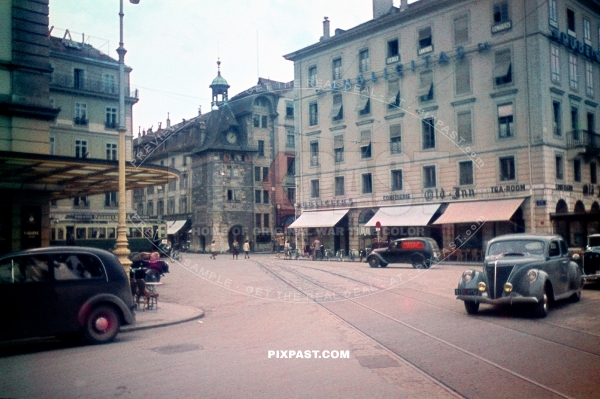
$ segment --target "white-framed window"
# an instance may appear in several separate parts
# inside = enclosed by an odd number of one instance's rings
[[[370,159],[372,156],[372,148],[371,131],[367,130],[365,130],[360,132],[360,149],[361,159]]]
[[[422,127],[422,150],[434,149],[436,146],[435,129],[435,125],[434,118],[424,118],[421,123]]]
[[[471,61],[469,57],[466,57],[461,60],[457,60],[454,66],[455,70],[455,91],[456,95],[460,95],[469,94],[472,92],[471,83]]]
[[[363,73],[369,71],[370,69],[369,49],[364,49],[360,51],[359,52],[359,73]]]
[[[316,87],[317,83],[317,67],[315,66],[311,66],[308,70],[308,87]]]
[[[553,101],[553,134],[556,136],[560,137],[562,134],[562,109],[560,101],[554,100]]]
[[[332,76],[333,80],[337,80],[342,79],[342,57],[337,57],[339,58],[335,58],[332,62]]]
[[[364,173],[366,174],[362,174],[362,193],[365,194],[369,194],[373,192],[373,181],[372,174],[370,173]]]
[[[554,45],[550,45],[550,55],[551,77],[552,82],[560,82],[560,51],[559,47]]]
[[[428,70],[420,73],[420,76],[418,96],[419,101],[424,102],[433,100],[434,96],[433,77],[433,70]]]
[[[320,195],[319,184],[319,180],[317,179],[315,179],[310,181],[310,188],[311,198],[318,198]]]
[[[429,53],[433,51],[433,47],[432,32],[431,26],[427,26],[419,29],[418,34],[418,55],[423,55]]]
[[[104,74],[104,90],[106,93],[115,94],[116,92],[115,76],[110,74]]]
[[[344,136],[342,135],[338,135],[334,136],[334,161],[335,163],[339,163],[344,162],[345,155],[344,152]]]
[[[514,156],[508,156],[499,158],[499,164],[500,172],[499,177],[500,181],[510,181],[515,180],[516,177],[515,160]]]
[[[106,159],[109,160],[118,160],[118,149],[117,144],[113,143],[106,143]]]
[[[402,152],[401,133],[401,124],[393,124],[395,125],[390,125],[389,129],[390,139],[390,154],[399,154]]]
[[[310,143],[310,166],[318,166],[319,164],[319,145],[318,141],[314,141]]]
[[[552,26],[558,27],[557,5],[557,0],[550,0],[548,1],[549,9],[549,20],[553,22]]]
[[[105,193],[105,197],[104,204],[105,207],[114,207],[118,206],[118,193],[116,192],[108,192],[110,193]]]
[[[569,85],[571,89],[576,90],[578,89],[578,84],[577,57],[573,54],[569,53]]]
[[[499,138],[505,138],[514,137],[514,103],[499,104],[497,108],[498,122],[499,134]]]
[[[464,110],[457,112],[457,132],[458,136],[459,144],[467,144],[472,143],[473,139],[472,128],[472,110]]]
[[[392,191],[399,191],[403,190],[403,175],[402,170],[398,169],[400,170],[392,170],[391,173],[391,187]]]
[[[428,166],[423,166],[423,188],[432,188],[436,187],[436,166],[434,165],[430,165]]]
[[[318,125],[318,107],[317,102],[311,102],[309,105],[309,124],[310,126],[314,126]]]
[[[117,112],[117,108],[113,107],[106,107],[106,112],[105,127],[108,128],[115,129],[118,127]]]
[[[504,49],[495,53],[494,81],[495,86],[500,86],[512,83],[512,64],[511,49]]]
[[[82,159],[88,158],[89,152],[88,154],[87,140],[75,140],[75,157],[78,158],[84,158]]]
[[[330,118],[334,121],[338,121],[343,120],[344,115],[343,112],[343,106],[342,95],[343,94],[339,93],[333,96],[333,99],[332,110],[330,114]]]
[[[342,176],[336,176],[334,180],[335,190],[335,196],[341,196],[345,195],[345,178]]]
[[[473,185],[474,181],[474,172],[473,163],[471,160],[459,162],[459,185],[463,186],[464,185]]]
[[[564,178],[564,158],[562,154],[556,154],[555,157],[555,168],[556,180],[563,180]]]
[[[240,190],[236,189],[227,189],[227,201],[230,202],[236,202],[240,201]]]
[[[454,22],[453,29],[454,27],[454,45],[457,46],[469,43],[469,14],[465,13],[455,17],[453,22]]]
[[[87,113],[87,103],[75,102],[74,117],[74,124],[79,125],[86,125],[88,124]]]
[[[585,61],[585,66],[586,88],[586,95],[593,97],[594,95],[593,69],[593,65],[589,61]]]
[[[584,18],[583,20],[584,36],[584,40],[585,44],[591,45],[591,26],[590,21]]]

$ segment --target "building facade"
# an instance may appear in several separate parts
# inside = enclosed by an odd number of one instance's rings
[[[346,31],[339,29],[330,35],[330,22],[326,17],[320,42],[284,56],[294,62],[296,126],[301,138],[297,159],[297,219],[292,226],[303,232],[306,242],[318,235],[328,248],[345,250],[369,247],[377,237],[384,240],[410,235],[431,235],[448,254],[459,248],[477,259],[490,238],[508,232],[560,232],[574,248],[582,246],[587,234],[599,232],[598,153],[600,136],[596,133],[595,120],[598,113],[600,64],[600,1],[527,1],[421,0],[410,5],[404,0],[395,8],[391,0],[373,0],[374,19]]]
[[[134,140],[134,164],[152,163],[164,165],[180,173],[179,185],[174,181],[168,184],[135,191],[133,201],[136,212],[144,217],[159,217],[169,221],[171,242],[178,247],[189,246],[192,251],[207,252],[213,239],[221,253],[228,251],[234,239],[241,243],[250,240],[255,250],[271,249],[274,241],[285,234],[285,226],[293,221],[295,194],[294,169],[295,147],[293,100],[293,85],[262,79],[254,86],[229,99],[229,84],[220,74],[220,61],[218,75],[210,85],[212,92],[212,110],[174,125],[168,119],[165,128],[147,132]]]
[[[50,85],[50,100],[52,105],[60,110],[56,120],[50,125],[50,155],[73,157],[79,159],[100,159],[114,161],[118,161],[119,81],[119,65],[118,61],[103,53],[84,41],[73,41],[68,30],[61,37],[50,36],[50,62],[53,69]],[[110,192],[101,195],[76,197],[51,202],[51,217],[54,221],[69,222],[67,221],[118,220],[118,192]],[[127,161],[131,161],[132,147],[132,107],[138,100],[136,91],[130,91],[130,76],[131,68],[125,66],[125,105],[126,147]],[[131,200],[127,201],[129,213]]]

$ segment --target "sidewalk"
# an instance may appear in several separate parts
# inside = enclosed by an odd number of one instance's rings
[[[122,326],[121,332],[128,332],[177,324],[201,318],[205,315],[202,309],[170,302],[159,302],[158,309],[152,309],[143,311],[141,310],[136,311],[136,325]]]

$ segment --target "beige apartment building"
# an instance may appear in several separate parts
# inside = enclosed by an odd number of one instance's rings
[[[572,247],[581,247],[588,234],[600,232],[598,161],[600,138],[595,129],[600,93],[600,2],[571,0],[506,0],[502,1],[458,0],[422,0],[409,4],[404,0],[396,7],[391,0],[373,0],[374,19],[350,29],[330,31],[331,22],[326,16],[321,41],[284,56],[294,62],[296,94],[296,128],[301,137],[297,157],[297,220],[291,225],[309,241],[318,235],[328,249],[345,250],[369,247],[375,238],[387,239],[413,235],[433,236],[448,254],[459,247],[468,259],[478,258],[487,241],[502,233],[519,232],[562,233]]]

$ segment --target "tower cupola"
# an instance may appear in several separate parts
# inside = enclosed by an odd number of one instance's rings
[[[219,58],[217,62],[218,68],[218,74],[216,78],[214,78],[210,86],[209,86],[212,90],[212,99],[211,106],[212,108],[221,106],[228,101],[228,88],[230,87],[227,81],[221,76],[220,67],[221,62]]]

